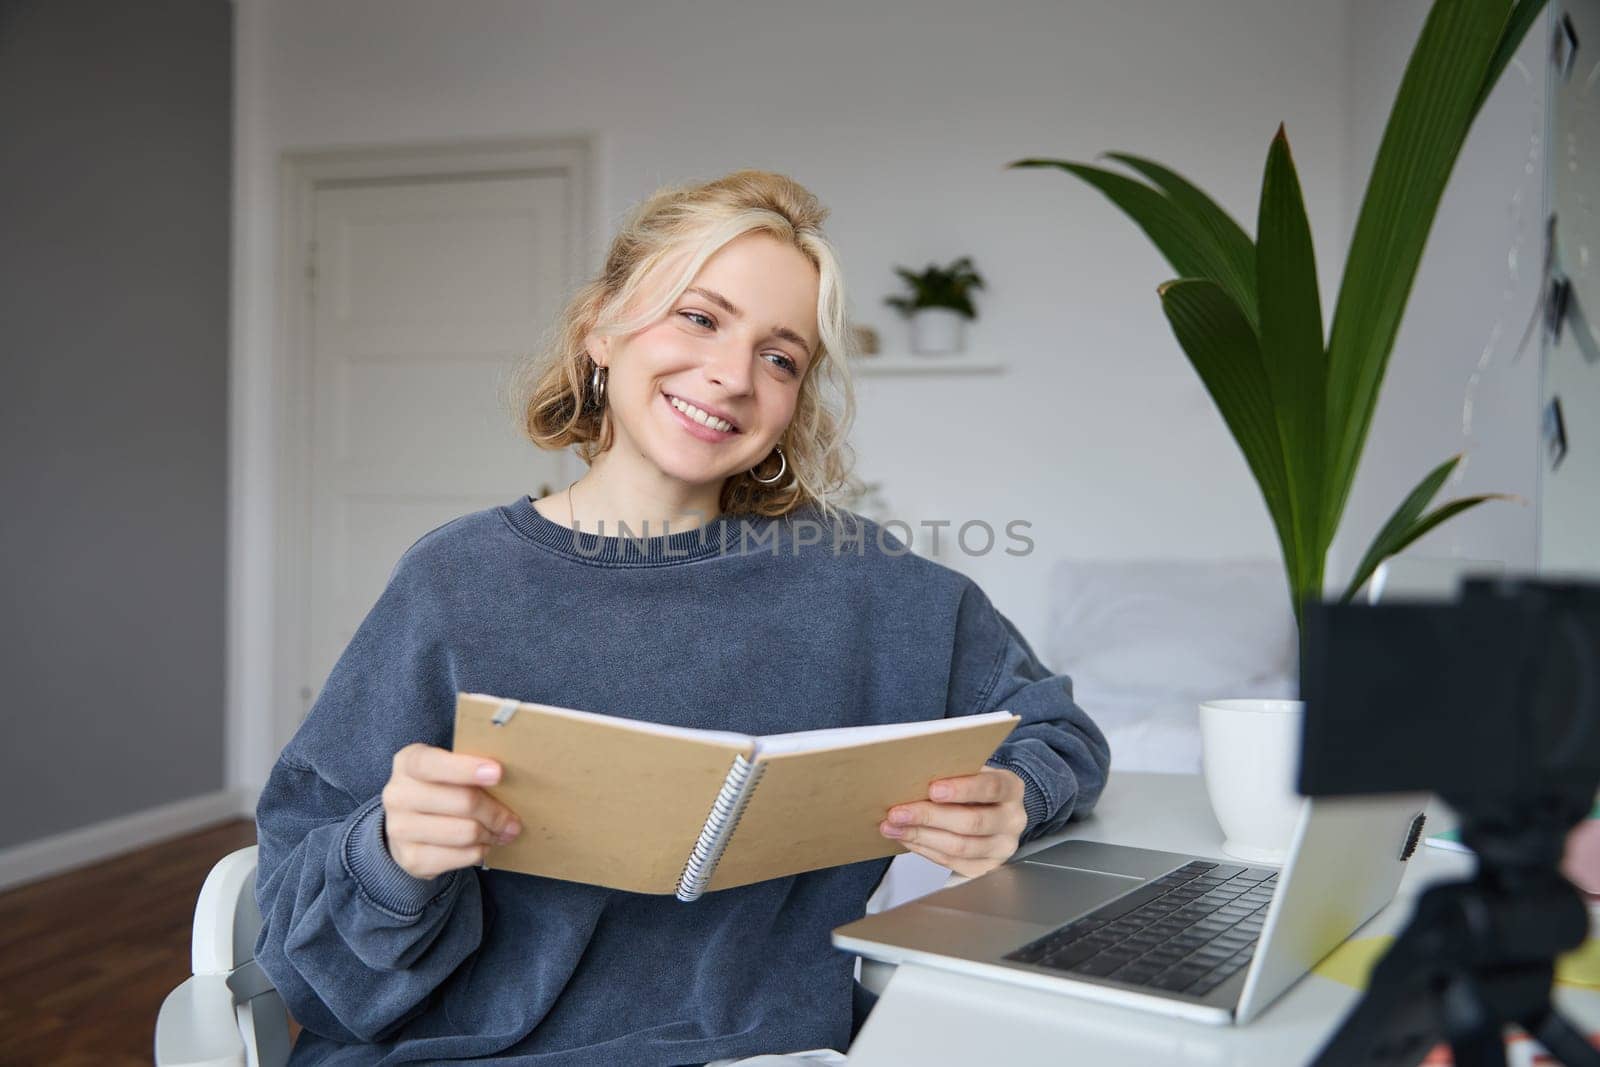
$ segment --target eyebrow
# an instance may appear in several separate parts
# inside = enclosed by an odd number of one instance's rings
[[[717,304],[736,318],[743,318],[743,312],[724,296],[714,291],[700,287],[690,287],[684,291],[699,294]],[[772,331],[773,335],[798,345],[809,357],[811,353],[811,345],[800,334],[786,327],[778,326]]]

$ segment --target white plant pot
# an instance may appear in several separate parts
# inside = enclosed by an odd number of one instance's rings
[[[914,312],[911,317],[912,351],[919,354],[938,354],[960,352],[963,346],[963,335],[966,318],[960,312],[943,308],[923,308]]]
[[[1305,800],[1295,789],[1305,705],[1299,700],[1242,699],[1209,701],[1199,705],[1203,779],[1218,822],[1224,833],[1223,852],[1250,863],[1281,864],[1284,860]]]

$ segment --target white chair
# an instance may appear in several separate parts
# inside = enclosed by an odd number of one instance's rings
[[[252,955],[262,919],[253,895],[258,847],[252,846],[230,853],[213,867],[201,889],[195,911],[192,939],[192,976],[172,991],[162,1004],[156,1025],[155,1056],[157,1067],[279,1067],[287,1063],[291,1047],[287,1008]]]
[[[200,890],[193,923],[192,976],[168,994],[159,1012],[155,1037],[156,1067],[284,1067],[291,1049],[287,1007],[252,956],[262,920],[254,897],[257,845],[231,852],[214,866]],[[863,960],[861,982],[874,993],[882,993],[894,966]]]

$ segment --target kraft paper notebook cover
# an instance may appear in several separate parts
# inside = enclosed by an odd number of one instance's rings
[[[483,788],[518,815],[524,830],[510,845],[490,847],[482,866],[692,900],[707,892],[903,852],[903,846],[879,833],[878,824],[893,805],[924,798],[933,779],[977,773],[1021,719],[1008,711],[911,723],[801,732],[763,737],[683,728],[479,694],[459,693],[453,751],[496,759],[504,770],[499,784]]]

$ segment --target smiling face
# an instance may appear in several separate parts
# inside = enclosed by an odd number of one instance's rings
[[[663,318],[630,336],[589,336],[586,349],[608,368],[606,399],[614,423],[617,457],[640,458],[667,477],[694,487],[716,484],[766,460],[793,417],[801,385],[818,345],[819,272],[800,250],[765,233],[752,231],[732,240],[713,254]]]

